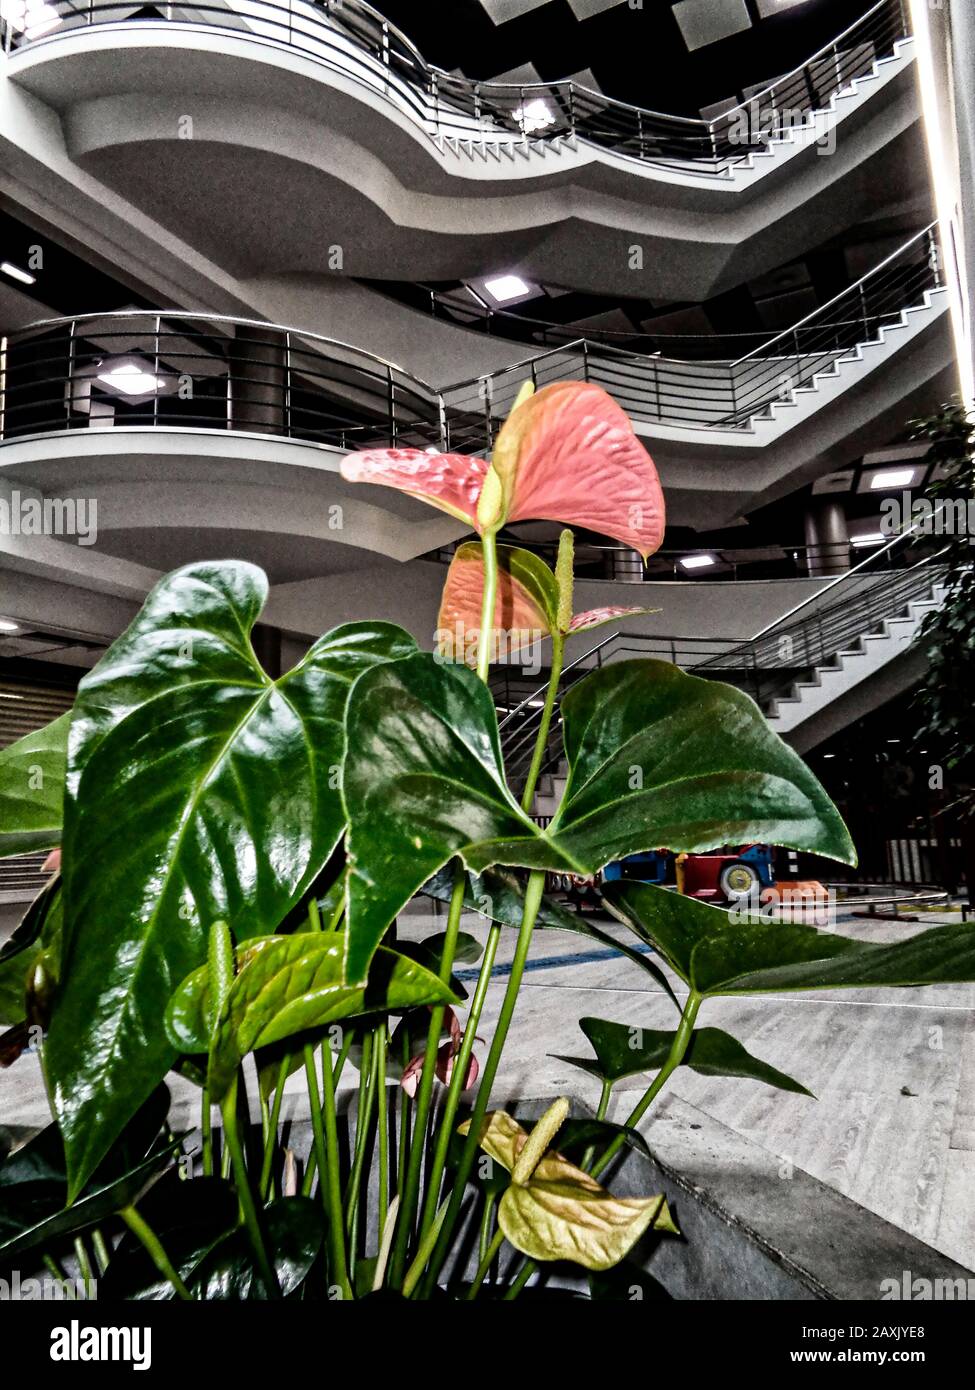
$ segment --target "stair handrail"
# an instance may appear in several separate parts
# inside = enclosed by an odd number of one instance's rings
[[[926,237],[931,238],[936,247],[935,235],[939,222],[935,219],[856,281],[841,291],[824,305],[819,306],[797,322],[755,349],[731,363],[732,369],[754,359],[768,355],[765,350],[773,345],[794,335],[809,323],[827,314],[830,309],[849,295],[858,290],[898,259],[914,245]]]
[[[410,68],[415,68],[420,80],[408,71],[403,78],[426,101],[433,97],[436,110],[442,92],[449,93],[452,86],[459,86],[469,92],[478,116],[480,95],[485,89],[514,94],[509,100],[520,99],[522,106],[532,93],[566,92],[569,106],[569,133],[577,133],[574,113],[577,95],[580,103],[593,102],[595,110],[624,114],[641,140],[644,122],[670,128],[671,138],[680,139],[686,130],[710,150],[715,173],[724,173],[735,162],[727,152],[719,155],[717,138],[740,112],[761,103],[800,78],[811,70],[859,30],[869,40],[876,15],[889,9],[893,22],[893,45],[911,36],[902,0],[881,0],[791,71],[769,82],[767,86],[723,112],[710,118],[685,116],[662,112],[607,96],[571,78],[525,83],[496,83],[459,76],[429,62],[405,32],[364,0],[342,0],[340,4],[324,0],[320,7],[308,3],[324,28],[340,33],[364,52],[389,67],[391,51]],[[95,12],[122,8],[114,0],[104,3],[94,0],[79,9],[69,0],[59,0],[62,5],[87,19],[88,27],[103,22]],[[2,48],[8,56],[12,51],[14,23],[10,17],[1,17]],[[810,106],[811,111],[826,110],[832,97],[854,83],[856,76],[845,81],[837,70],[837,85],[825,98],[827,107]],[[46,34],[30,37],[26,28],[21,30],[17,47],[46,42],[59,36]],[[681,161],[681,154],[646,156],[641,149],[638,159],[667,164]],[[368,32],[365,36],[350,23],[343,23],[343,10],[356,16]],[[291,9],[277,0],[266,0],[268,9],[277,7],[291,15]],[[707,157],[697,160],[686,158],[688,166],[700,165],[706,173]],[[522,122],[521,140],[533,138]],[[174,19],[171,13],[162,22],[187,22],[186,18]],[[106,22],[131,23],[131,17],[115,18]],[[289,17],[288,38],[281,41],[293,46]],[[632,136],[627,134],[618,142],[623,147]],[[204,6],[196,15],[216,7]],[[191,13],[195,10],[191,3],[185,7]],[[515,111],[502,113],[517,116]]]
[[[698,665],[702,669],[733,658],[737,653],[751,652],[758,640],[779,626],[810,603],[814,602],[840,582],[847,580],[921,527],[926,526],[943,510],[946,504],[942,503],[935,508],[930,519],[919,520],[900,532],[886,545],[846,572],[829,583],[744,641],[718,638],[674,637],[670,635],[630,633],[617,629],[564,667],[562,675],[578,669],[622,639],[627,642],[688,643],[701,643],[726,644],[727,650],[719,656],[701,661]],[[545,684],[532,691],[499,721],[499,731],[503,731],[523,710],[544,695],[547,688]],[[902,571],[895,572],[899,581],[906,574],[929,569],[950,547],[945,547]],[[901,585],[895,583],[899,598]],[[815,617],[820,620],[823,615],[819,613]]]
[[[748,108],[793,78],[798,76],[826,55],[880,11],[890,5],[890,0],[878,0],[878,2],[833,39],[825,44],[796,68],[772,81],[768,86],[719,116],[711,119],[708,124],[720,121],[726,121],[730,115]],[[912,38],[906,19],[906,15],[902,15],[903,19],[904,39]]]
[[[748,641],[754,643],[787,621],[810,604],[815,602],[838,585],[847,582],[855,575],[877,561],[882,556],[888,554],[906,538],[929,526],[946,507],[947,503],[939,503],[933,510],[930,518],[920,518],[909,526],[900,530],[885,544],[877,550],[873,550],[858,564],[832,579],[814,594],[808,596],[754,634]],[[931,561],[926,558],[910,569],[926,566]]]

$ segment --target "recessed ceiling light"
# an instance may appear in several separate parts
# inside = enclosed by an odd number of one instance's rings
[[[832,753],[826,753],[823,755],[824,759],[833,759],[836,755]]]
[[[917,470],[913,468],[898,469],[879,471],[870,478],[870,490],[890,489],[909,486],[914,480]]]
[[[146,369],[134,362],[123,362],[112,367],[108,370],[98,373],[97,379],[102,382],[127,395],[143,395],[155,393],[163,386],[164,382]]]
[[[488,279],[483,282],[485,289],[497,303],[508,302],[531,293],[530,286],[518,276],[511,274]]]
[[[19,631],[19,624],[7,618],[0,618],[0,632],[10,632]]]
[[[852,538],[850,543],[855,548],[859,548],[882,544],[889,538],[881,533],[871,533]]]
[[[679,562],[682,568],[686,570],[695,570],[710,567],[716,564],[715,556],[702,554],[683,557]]]
[[[542,98],[534,98],[514,110],[513,115],[526,134],[531,134],[547,128],[556,122],[556,116]]]
[[[0,270],[9,277],[22,283],[29,285],[36,284],[36,277],[17,266],[7,261],[4,261],[0,263]]]

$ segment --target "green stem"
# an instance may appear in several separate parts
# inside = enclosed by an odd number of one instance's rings
[[[100,1276],[104,1275],[110,1262],[110,1253],[102,1231],[100,1227],[95,1227],[92,1233],[92,1242]]]
[[[356,1133],[351,1174],[345,1196],[346,1219],[350,1250],[350,1273],[354,1272],[359,1194],[361,1185],[361,1179],[371,1121],[375,1094],[373,1058],[373,1032],[367,1032],[363,1037],[357,1114]]]
[[[80,1272],[84,1285],[86,1300],[93,1299],[93,1291],[95,1287],[92,1268],[87,1249],[80,1235],[74,1238],[74,1248]]]
[[[390,1200],[389,1173],[388,1101],[386,1081],[387,1049],[387,1025],[385,1019],[377,1030],[375,1050],[375,1085],[378,1107],[378,1191],[379,1213],[379,1238],[381,1242],[384,1235],[386,1216]]]
[[[478,637],[478,653],[477,674],[484,683],[488,683],[493,645],[494,625],[498,577],[496,538],[496,532],[492,530],[485,533],[482,538],[482,548],[484,567],[484,586],[482,596],[481,621]]]
[[[417,1254],[404,1279],[402,1289],[403,1296],[407,1298],[411,1297],[418,1283],[435,1242],[441,1230],[444,1217],[446,1213],[446,1202],[438,1212],[430,1229],[420,1242]]]
[[[446,1254],[451,1236],[464,1199],[465,1188],[479,1150],[479,1141],[483,1122],[520,989],[533,931],[545,885],[545,871],[535,870],[530,874],[525,894],[522,922],[519,931],[507,987],[470,1120],[470,1128],[462,1150],[448,1207],[424,1287],[424,1293],[432,1289]]]
[[[414,1110],[413,1133],[407,1176],[397,1217],[398,1222],[390,1269],[391,1282],[396,1288],[403,1278],[414,1216],[418,1204],[423,1162],[426,1149],[424,1138],[429,1114],[439,1047],[445,1011],[443,1005],[432,1008],[426,1043],[426,1048]],[[439,976],[442,982],[449,984],[463,908],[464,894],[467,881],[463,864],[458,860],[455,866],[455,879],[450,904]],[[428,1183],[428,1196],[432,1185]]]
[[[212,1117],[210,1096],[208,1088],[205,1084],[201,1092],[201,1121],[202,1143],[202,1158],[203,1176],[212,1177],[214,1173],[212,1131]]]
[[[502,1301],[512,1301],[517,1298],[538,1266],[534,1260],[527,1260],[502,1297]]]
[[[597,1121],[601,1121],[605,1118],[614,1083],[608,1080],[603,1080],[601,1093],[595,1117]],[[584,1170],[588,1170],[595,1153],[595,1145],[591,1145],[586,1149],[580,1165]]]
[[[334,1080],[329,1043],[325,1041],[321,1047],[325,1100],[324,1107],[318,1085],[314,1046],[304,1045],[304,1060],[311,1111],[313,1135],[321,1195],[328,1222],[328,1235],[331,1267],[330,1280],[338,1285],[343,1299],[352,1297],[347,1271],[335,1111]]]
[[[473,1301],[481,1287],[505,1239],[503,1232],[499,1229],[483,1254],[472,1284],[464,1297],[468,1301]]]
[[[76,1301],[76,1295],[74,1289],[74,1281],[69,1279],[64,1272],[58,1265],[54,1258],[48,1254],[43,1254],[42,1262],[52,1276],[60,1283],[67,1298],[72,1301]]]
[[[268,1257],[257,1211],[250,1185],[244,1153],[239,1134],[237,1115],[238,1081],[236,1077],[221,1106],[225,1140],[230,1156],[241,1213],[251,1244],[258,1270],[269,1298],[281,1297],[276,1274]]]
[[[548,743],[548,737],[562,671],[564,655],[564,637],[559,633],[554,633],[552,637],[553,646],[550,676],[540,723],[536,738],[532,759],[522,800],[522,808],[526,813],[530,812],[537,782],[543,764]]]
[[[127,1226],[141,1243],[149,1255],[158,1271],[170,1282],[178,1298],[184,1301],[192,1301],[192,1296],[171,1262],[159,1238],[142,1217],[133,1204],[122,1209],[119,1214]]]
[[[627,1128],[635,1128],[674,1071],[681,1063],[692,1038],[697,1015],[702,1001],[702,996],[692,989],[687,998],[678,1028],[666,1062],[624,1123]],[[593,1166],[591,1172],[594,1177],[598,1176],[613,1159],[625,1142],[625,1135],[621,1132],[613,1140]]]
[[[493,1216],[497,1198],[492,1194],[488,1194],[485,1200],[481,1221],[479,1240],[479,1259],[483,1259],[489,1243]]]
[[[291,1053],[285,1053],[281,1058],[276,1079],[274,1097],[270,1114],[264,1148],[259,1186],[262,1200],[266,1202],[269,1198],[274,1153],[277,1137],[285,1082],[287,1078],[291,1060]]]
[[[402,1200],[409,1163],[411,1140],[411,1124],[412,1104],[411,1099],[400,1085],[398,1090],[397,1120],[399,1125],[397,1167],[397,1197]],[[409,1030],[404,1021],[400,1058],[401,1068],[404,1073],[410,1060]]]
[[[454,1060],[440,1124],[434,1156],[430,1171],[421,1229],[422,1234],[428,1229],[438,1200],[461,1096],[464,1090],[477,1033],[477,1026],[484,1004],[501,935],[500,927],[493,923],[486,942],[477,984],[468,1015],[459,1051]]]

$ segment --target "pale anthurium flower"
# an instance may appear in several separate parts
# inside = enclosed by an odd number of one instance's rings
[[[663,494],[653,461],[635,434],[626,414],[605,390],[591,383],[568,382],[551,385],[533,394],[522,392],[496,439],[491,462],[464,455],[431,453],[417,449],[368,449],[345,457],[340,469],[347,481],[376,483],[397,488],[470,523],[479,533],[495,532],[503,525],[529,519],[543,519],[579,526],[614,538],[638,551],[644,560],[661,546],[666,515]]]

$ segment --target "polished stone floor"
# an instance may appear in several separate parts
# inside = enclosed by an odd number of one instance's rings
[[[684,1118],[690,1105],[779,1157],[784,1177],[792,1164],[806,1171],[970,1268],[975,1268],[975,984],[912,990],[837,991],[819,994],[748,997],[708,1001],[699,1022],[725,1028],[760,1057],[803,1082],[818,1099],[778,1092],[753,1081],[704,1077],[681,1068],[669,1085]],[[570,1094],[595,1104],[599,1083],[555,1058],[553,1054],[586,1055],[589,1049],[576,1020],[587,1015],[658,1028],[673,1027],[674,1006],[639,967],[572,933],[539,932],[536,938],[496,1090],[497,1099]],[[0,1076],[0,1124],[36,1125],[46,1122],[47,1108],[36,1057],[26,1057]],[[935,924],[876,922],[841,916],[837,930],[865,939],[893,940]],[[489,1039],[506,978],[515,933],[506,931],[480,1032]],[[644,1087],[641,1077],[619,1085],[610,1117],[623,1119]],[[402,934],[419,938],[444,924],[431,913],[404,917]],[[664,1098],[642,1125],[652,1144],[653,1126],[668,1124],[668,1106]],[[288,1106],[300,1111],[303,1099],[301,1078],[292,1078]],[[470,918],[463,928],[483,937],[483,919]],[[174,1093],[189,1104],[194,1093],[176,1080]],[[461,976],[470,989],[477,967],[462,967]],[[342,1081],[356,1083],[350,1069]]]

